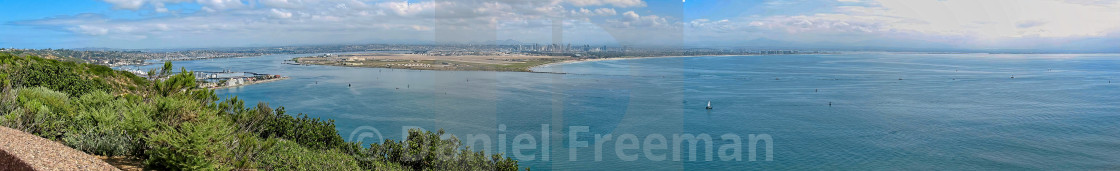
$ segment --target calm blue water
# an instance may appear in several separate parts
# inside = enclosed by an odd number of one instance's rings
[[[662,58],[589,62],[553,66],[539,69],[571,74],[500,72],[425,71],[362,68],[284,65],[280,61],[304,55],[274,55],[259,57],[174,62],[189,69],[214,71],[225,69],[292,76],[289,80],[216,91],[223,96],[237,96],[250,102],[265,101],[274,106],[285,106],[290,113],[305,113],[315,117],[334,119],[343,138],[379,141],[376,137],[352,135],[376,135],[358,127],[375,128],[384,138],[400,140],[403,126],[418,126],[430,130],[443,128],[465,140],[466,135],[488,135],[492,144],[476,143],[472,149],[511,154],[514,138],[523,133],[521,141],[538,150],[524,150],[519,163],[535,170],[641,170],[733,170],[756,169],[793,170],[907,170],[914,169],[963,170],[994,169],[1017,170],[1120,169],[1120,55],[1062,55],[912,54],[867,53],[863,54]],[[673,134],[710,134],[716,151],[736,141],[719,139],[725,134],[739,135],[742,161],[720,161],[719,152],[708,154],[700,144],[696,162],[689,160],[686,144],[681,161],[672,160]],[[748,161],[748,135],[771,135],[774,161],[764,161],[765,141],[759,141],[757,161]],[[590,131],[574,134],[578,141],[586,141],[589,146],[577,148],[575,161],[570,161],[569,126],[587,126]],[[636,135],[638,149],[626,149],[617,144],[627,134]],[[596,134],[612,134],[611,141],[595,142]],[[548,161],[542,161],[544,138],[548,138]],[[658,148],[660,135],[670,141],[666,149]],[[543,123],[554,133],[541,136]],[[703,109],[709,99],[715,110]],[[625,161],[627,155],[637,155],[636,161]],[[601,161],[595,161],[596,151],[601,152]],[[705,161],[705,155],[711,155],[714,161]],[[625,156],[616,155],[620,148]]]

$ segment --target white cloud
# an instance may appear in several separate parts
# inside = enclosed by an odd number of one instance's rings
[[[275,18],[280,18],[285,19],[290,18],[294,15],[290,12],[286,12],[278,9],[271,9],[271,14],[269,15]]]
[[[109,30],[105,28],[96,26],[83,25],[79,25],[79,26],[72,28],[73,31],[88,35],[98,36],[100,35],[104,35],[108,34]]]
[[[570,11],[568,16],[571,17],[582,17],[603,16],[612,16],[617,15],[617,12],[612,8],[600,8],[593,10],[588,9],[584,8],[579,8],[581,9]]]
[[[249,7],[245,4],[249,1],[259,1],[257,0],[250,0],[246,1],[240,0],[102,0],[113,5],[113,8],[117,9],[138,10],[146,8],[150,8],[157,12],[168,12],[168,9],[164,7],[168,4],[187,3],[196,3],[202,5],[202,9],[206,11],[213,12],[231,9],[236,9]],[[264,1],[274,2],[277,0],[265,0]]]
[[[576,6],[580,7],[589,6],[600,6],[609,5],[626,8],[631,7],[643,7],[647,4],[641,0],[565,0],[566,3]]]
[[[723,39],[727,41],[761,39],[795,42],[831,42],[835,44],[845,44],[857,42],[891,42],[869,45],[888,46],[901,42],[947,44],[963,49],[978,48],[1051,48],[1047,46],[1086,39],[1108,39],[1120,32],[1120,1],[1112,0],[988,0],[982,1],[962,0],[864,0],[845,6],[837,6],[828,12],[794,15],[750,16],[717,21],[702,19],[690,21],[687,26],[696,40]]]
[[[650,15],[642,16],[633,11],[629,11],[621,14],[621,18],[608,20],[608,22],[613,24],[617,27],[624,28],[637,28],[654,29],[666,27],[674,27],[669,25],[669,21],[665,18],[655,15]]]
[[[974,37],[984,39],[1026,37],[1088,37],[1101,36],[1120,29],[1120,11],[1114,0],[1107,5],[1088,5],[1084,3],[1105,3],[1096,1],[1092,2],[1049,0],[993,0],[983,1],[961,0],[877,0],[876,3],[882,5],[873,7],[851,6],[837,7],[837,13],[826,13],[811,15],[789,16],[773,16],[759,21],[770,27],[794,32],[821,31],[848,32],[852,31],[875,32],[915,32],[933,35]]]
[[[129,47],[174,47],[221,46],[225,43],[237,46],[273,44],[289,44],[285,42],[317,43],[375,42],[374,40],[395,40],[416,42],[433,41],[484,41],[495,38],[494,32],[516,30],[509,27],[498,28],[500,23],[531,23],[525,21],[549,21],[558,18],[570,21],[595,22],[604,26],[633,29],[666,27],[670,21],[657,15],[635,16],[637,12],[630,11],[628,17],[620,16],[617,7],[637,7],[646,5],[642,0],[591,0],[569,1],[564,0],[526,1],[497,0],[475,1],[335,0],[103,0],[117,9],[139,11],[152,10],[158,14],[133,18],[115,18],[98,15],[77,15],[13,22],[9,24],[74,33],[75,37],[87,40],[97,40],[87,42],[95,46],[125,45]],[[576,27],[564,32],[585,33],[588,28]],[[447,35],[471,35],[463,39],[440,37]],[[543,28],[539,24],[526,24],[513,27],[524,27]],[[614,40],[599,36],[583,40]],[[540,35],[551,35],[547,32]]]
[[[103,0],[106,2],[111,4],[115,7],[113,8],[122,9],[126,9],[135,10],[139,9],[145,4],[146,0]]]
[[[589,30],[606,30],[620,42],[648,42],[650,35],[664,35],[657,40],[678,41],[684,33],[691,39],[731,42],[755,39],[798,42],[840,42],[844,44],[855,42],[897,42],[901,40],[981,47],[1003,47],[1024,45],[1018,40],[1049,41],[1054,42],[1120,36],[1120,4],[1120,0],[785,0],[774,0],[761,3],[761,8],[788,9],[772,13],[745,12],[737,17],[723,18],[734,14],[708,16],[716,18],[681,21],[681,17],[661,11],[652,11],[643,0],[550,0],[532,1],[510,0],[458,1],[434,0],[417,1],[395,0],[105,0],[116,9],[135,10],[152,10],[161,14],[149,17],[118,19],[86,14],[17,22],[13,24],[67,32],[102,39],[121,38],[134,39],[141,38],[156,42],[177,42],[184,38],[202,39],[209,35],[218,40],[247,39],[228,42],[275,42],[291,38],[309,42],[343,39],[360,42],[370,39],[398,39],[424,41],[436,39],[446,40],[439,35],[465,34],[478,35],[468,39],[491,39],[503,34],[494,32],[522,29],[550,31],[551,20],[560,18],[602,28],[565,27],[565,32],[585,33]],[[171,11],[164,7],[177,4],[191,4],[203,12]]]
[[[259,0],[259,3],[266,6],[270,7],[279,8],[300,8],[304,5],[302,0]]]

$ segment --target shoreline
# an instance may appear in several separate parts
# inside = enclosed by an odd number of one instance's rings
[[[617,60],[628,60],[654,58],[678,58],[701,57],[716,57],[739,56],[763,56],[765,55],[751,54],[741,54],[737,55],[708,55],[686,56],[654,56],[632,57],[597,58],[591,59],[562,59],[566,57],[551,58],[554,59],[561,59],[556,62],[546,63],[527,67],[517,70],[488,70],[484,69],[480,70],[472,69],[439,69],[417,68],[406,67],[406,68],[371,66],[357,66],[347,65],[329,64],[307,63],[299,60],[295,60],[295,64],[302,65],[330,66],[341,67],[368,68],[400,69],[407,70],[420,70],[443,71],[480,71],[503,72],[520,72],[539,73],[562,74],[566,74],[559,72],[544,71],[540,68],[555,66],[553,65],[561,65],[586,62],[608,61]],[[298,57],[294,59],[304,58],[306,57]]]
[[[545,67],[550,67],[554,65],[562,65],[580,63],[591,62],[622,60],[647,59],[652,58],[680,58],[703,57],[715,57],[738,56],[759,56],[757,55],[701,55],[699,56],[664,56],[642,57],[627,57],[607,58],[585,59],[581,59],[567,60],[559,62],[550,63],[534,66],[527,69],[531,72],[540,73],[556,73],[558,72],[543,71],[538,70]]]
[[[280,78],[270,79],[266,80],[254,81],[251,83],[244,84],[240,84],[235,86],[230,86],[212,87],[209,89],[213,90],[217,90],[222,89],[233,88],[238,87],[251,85],[268,83],[270,82],[279,81],[283,80],[290,79],[290,77],[282,77]]]

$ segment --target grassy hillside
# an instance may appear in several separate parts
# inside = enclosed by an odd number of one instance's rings
[[[345,142],[335,128],[332,120],[323,120],[300,114],[288,115],[283,107],[273,108],[263,102],[247,107],[244,101],[234,97],[221,100],[210,89],[198,89],[192,73],[173,74],[169,62],[157,74],[167,78],[151,81],[125,72],[115,71],[107,67],[0,53],[0,125],[20,130],[62,143],[87,153],[106,156],[123,156],[142,162],[145,168],[164,170],[222,170],[245,169],[282,170],[518,170],[517,162],[505,157],[466,150],[456,138],[440,139],[443,131],[432,132],[410,131],[410,136],[404,141],[388,140],[365,147],[359,142]]]

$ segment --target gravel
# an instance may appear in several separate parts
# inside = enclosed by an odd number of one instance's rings
[[[28,168],[36,170],[120,170],[101,160],[83,152],[74,149],[59,143],[17,130],[4,127],[0,127],[0,164],[0,170],[27,170]]]

